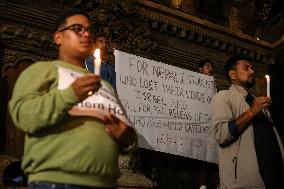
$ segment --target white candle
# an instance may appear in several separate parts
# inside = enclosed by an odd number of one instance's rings
[[[270,97],[270,79],[269,75],[265,75],[265,76],[267,83],[267,96]]]
[[[100,75],[101,64],[100,53],[100,49],[96,49],[94,53],[95,58],[94,61],[94,69],[95,67],[94,71],[95,76],[96,75]]]

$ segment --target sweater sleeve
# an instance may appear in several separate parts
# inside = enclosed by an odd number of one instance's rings
[[[221,147],[225,147],[231,144],[236,138],[230,131],[230,127],[229,126],[231,122],[233,119],[233,115],[231,107],[228,99],[227,98],[225,91],[221,91],[214,96],[211,102],[210,108],[212,121],[213,125],[213,134],[217,142]]]
[[[58,71],[56,66],[51,63],[42,62],[40,63],[36,63],[28,68],[22,72],[15,85],[13,92],[12,97],[9,103],[9,110],[12,118],[16,126],[25,132],[32,134],[40,130],[53,126],[61,119],[67,114],[67,110],[71,108],[75,104],[79,101],[78,100],[73,91],[71,86],[63,90],[58,90]]]

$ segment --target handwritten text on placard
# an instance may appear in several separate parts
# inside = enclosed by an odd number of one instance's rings
[[[214,78],[212,77],[172,66],[130,54],[115,50],[117,92],[122,104],[124,107],[130,120],[137,130],[139,137],[139,146],[145,148],[193,158],[211,162],[217,162],[217,153],[215,149],[215,142],[212,136],[212,132],[211,117],[209,111],[209,104],[216,90]]]

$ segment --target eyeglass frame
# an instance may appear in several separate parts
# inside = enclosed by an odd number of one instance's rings
[[[68,26],[57,31],[58,32],[62,32],[67,30],[71,30],[72,31],[76,34],[80,36],[82,36],[85,32],[89,32],[90,34],[92,27],[93,26],[85,27],[81,24],[73,24],[69,26]],[[80,28],[81,32],[76,32],[75,29],[76,26],[79,26],[81,29]]]

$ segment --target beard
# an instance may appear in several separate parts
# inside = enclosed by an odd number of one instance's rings
[[[242,84],[247,88],[252,88],[255,84],[256,83],[255,80],[255,76],[250,76],[252,77],[248,77],[250,78],[245,82]]]

